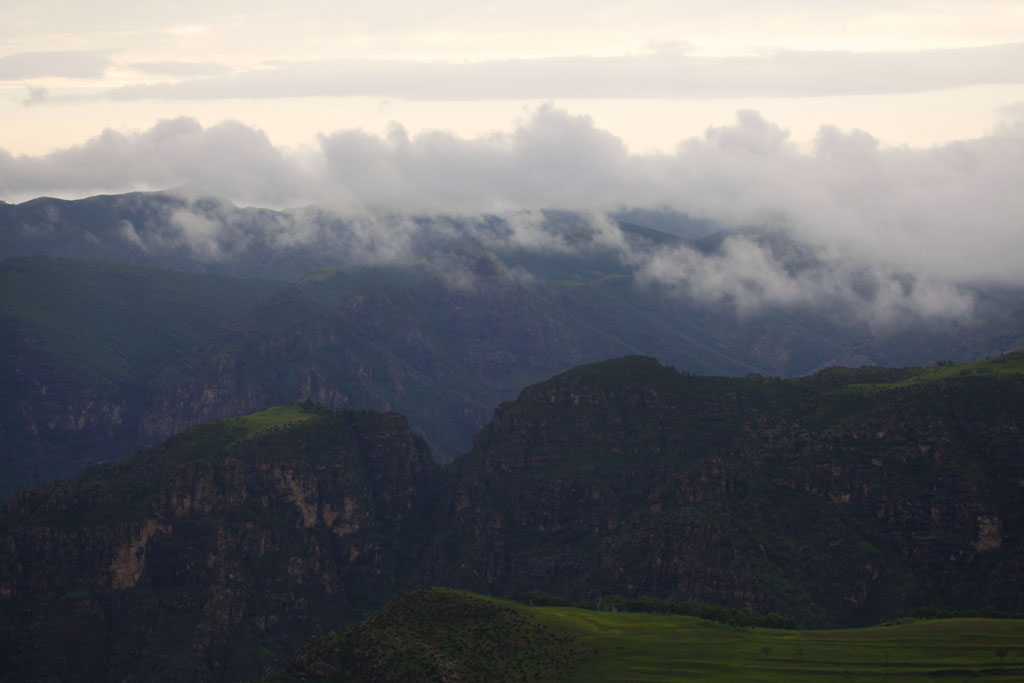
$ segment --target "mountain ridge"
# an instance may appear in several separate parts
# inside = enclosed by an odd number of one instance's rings
[[[963,367],[831,370],[803,379],[704,377],[680,373],[649,358],[633,356],[579,367],[528,388],[499,408],[468,454],[442,469],[400,415],[330,411],[306,403],[194,427],[124,463],[94,467],[79,477],[17,494],[0,512],[0,599],[6,603],[0,629],[9,670],[59,675],[59,667],[211,681],[270,673],[313,635],[361,618],[398,592],[435,584],[492,594],[540,592],[586,601],[605,595],[646,596],[778,613],[818,627],[875,623],[919,608],[1024,610],[1017,586],[1024,559],[1024,483],[1024,352]],[[92,635],[58,661],[44,655],[80,630]]]
[[[587,282],[516,280],[503,269],[475,276],[469,285],[458,284],[429,264],[334,269],[296,283],[225,278],[42,255],[1,262],[0,283],[6,294],[0,307],[1,374],[9,379],[0,395],[0,413],[5,435],[0,463],[0,497],[7,497],[17,488],[72,474],[91,462],[119,459],[202,420],[221,419],[290,401],[315,400],[331,406],[401,410],[429,441],[436,456],[445,462],[469,450],[473,434],[486,423],[493,408],[526,385],[579,364],[632,353],[648,354],[688,371],[704,374],[800,375],[858,348],[860,332],[796,310],[738,318],[727,310],[687,302],[619,275]],[[1004,344],[1014,339],[1012,316],[976,333]],[[930,361],[953,349],[939,344],[891,356]],[[970,341],[973,359],[989,345]]]

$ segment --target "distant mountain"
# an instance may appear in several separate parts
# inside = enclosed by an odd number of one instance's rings
[[[614,280],[588,284],[539,283],[519,284],[497,278],[478,277],[472,289],[454,288],[437,277],[401,287],[378,282],[350,288],[345,274],[342,292],[330,296],[331,281],[310,282],[262,305],[153,380],[153,406],[143,417],[142,430],[160,437],[199,421],[239,414],[284,401],[309,398],[334,407],[369,407],[401,411],[425,434],[436,454],[447,461],[469,449],[472,435],[486,422],[494,405],[513,396],[524,385],[577,364],[644,350],[696,371],[734,374],[772,370],[767,356],[808,327],[823,323],[779,320],[759,357],[725,335],[765,334],[763,330],[742,325],[725,333],[721,319],[713,310],[685,309],[672,300],[646,296],[627,281]],[[822,363],[829,357],[818,349],[812,363]]]
[[[164,368],[183,357],[224,323],[285,286],[279,283],[148,269],[111,263],[38,256],[0,262],[0,434],[0,499],[6,499],[17,489],[77,473],[88,463],[123,458],[139,448],[138,421],[148,398],[147,383]]]
[[[711,302],[636,274],[636,260],[683,246],[712,260],[720,256],[728,237],[704,223],[668,212],[622,212],[618,223],[570,212],[475,217],[339,216],[315,207],[285,211],[239,208],[218,199],[163,193],[134,193],[69,201],[43,198],[0,208],[0,257],[0,318],[0,500],[20,488],[74,474],[89,463],[117,460],[191,425],[307,398],[335,408],[400,410],[443,462],[465,453],[496,405],[515,396],[522,387],[583,363],[631,354],[648,355],[686,371],[704,374],[799,376],[830,365],[917,365],[941,360],[974,361],[1024,345],[1024,296],[1018,288],[966,288],[975,303],[975,317],[959,321],[906,315],[890,326],[873,327],[840,306],[766,305],[740,311],[727,301]],[[795,271],[815,267],[816,252],[779,234],[746,234]],[[672,223],[675,235],[630,222],[647,219]]]
[[[0,262],[0,376],[6,379],[0,393],[0,499],[21,487],[71,475],[90,462],[116,460],[198,422],[247,413],[284,402],[311,399],[329,406],[401,410],[425,434],[437,455],[446,461],[469,449],[471,439],[500,401],[509,399],[524,385],[581,363],[637,352],[650,353],[691,371],[735,374],[801,371],[827,362],[853,333],[810,315],[776,316],[769,328],[762,319],[735,320],[730,314],[639,289],[623,276],[592,282],[514,282],[503,276],[500,263],[459,251],[452,258],[480,258],[471,287],[455,286],[432,266],[381,266],[322,271],[298,284],[156,270],[104,262],[35,256]],[[821,343],[798,351],[799,339],[812,330]]]
[[[105,195],[70,201],[43,197],[15,205],[0,206],[0,257],[32,256],[37,254],[110,260],[128,264],[236,276],[294,279],[335,259],[342,246],[332,235],[329,252],[324,244],[304,243],[292,248],[288,246],[289,229],[295,223],[285,214],[271,210],[240,208],[216,198],[191,199],[171,193],[137,193]],[[272,231],[283,241],[280,245],[268,238]]]
[[[867,625],[929,605],[942,609],[1024,611],[1018,580],[1024,567],[1024,351],[971,365],[902,369],[832,369],[801,379],[698,377],[635,356],[583,366],[526,389],[517,400],[501,405],[468,454],[444,469],[434,463],[424,443],[397,414],[335,413],[307,405],[289,406],[193,428],[123,463],[93,467],[75,479],[19,493],[0,513],[0,668],[20,679],[60,678],[174,680],[226,680],[272,672],[314,634],[358,620],[399,592],[437,584],[495,594],[540,592],[589,601],[604,595],[648,596],[783,614],[807,626]]]
[[[412,217],[381,214],[343,216],[314,206],[284,211],[238,207],[228,201],[208,196],[189,196],[173,192],[137,192],[119,195],[103,195],[77,200],[62,200],[44,197],[18,204],[0,204],[0,259],[41,254],[109,260],[128,264],[214,274],[295,281],[319,269],[373,263],[412,263],[419,259],[430,259],[454,242],[484,240],[503,249],[506,260],[543,278],[588,279],[629,272],[611,248],[596,241],[590,217],[570,212],[551,211],[525,216],[529,237],[516,236],[518,217],[489,215],[477,217],[441,216]],[[681,237],[627,222],[621,224],[628,241],[640,246],[678,243]],[[704,235],[710,224],[701,223],[706,229],[691,234]]]

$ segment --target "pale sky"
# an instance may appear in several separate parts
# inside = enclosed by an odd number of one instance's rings
[[[1024,97],[1024,4],[1018,0],[946,1],[727,0],[715,3],[680,0],[521,2],[452,0],[358,3],[312,0],[267,3],[229,0],[187,0],[167,5],[106,0],[2,0],[0,31],[0,148],[14,155],[37,155],[81,144],[108,128],[123,133],[148,130],[160,120],[187,116],[208,127],[232,119],[264,132],[276,146],[316,146],[317,135],[355,128],[382,136],[394,120],[412,134],[436,128],[467,138],[513,129],[546,102],[573,114],[585,114],[636,153],[671,150],[682,141],[734,120],[737,110],[752,109],[790,132],[792,141],[809,146],[821,124],[867,131],[885,145],[927,146],[986,135],[1001,123],[1018,116]]]

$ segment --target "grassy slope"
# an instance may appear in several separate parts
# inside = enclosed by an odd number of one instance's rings
[[[249,438],[267,430],[277,427],[284,427],[311,419],[318,414],[309,407],[302,404],[287,404],[289,405],[276,406],[265,410],[225,421],[225,423],[244,428],[244,438]]]
[[[900,381],[888,383],[866,384],[855,384],[850,388],[868,391],[874,389],[886,389],[926,384],[967,377],[991,377],[1024,375],[1024,351],[1016,351],[993,358],[965,364],[934,366],[914,369],[912,375]]]
[[[980,679],[995,681],[1023,680],[1024,674],[1024,622],[1015,620],[965,619],[922,621],[860,629],[808,631],[739,628],[685,616],[600,612],[568,607],[536,607],[448,589],[432,588],[411,593],[394,600],[368,621],[317,639],[297,655],[290,671],[266,680],[277,682],[300,680],[468,680],[683,681],[687,680],[784,682],[836,680],[865,681],[915,681],[940,677],[946,680]]]
[[[942,675],[951,679],[982,677],[986,680],[1020,680],[1024,673],[1024,623],[1013,620],[959,619],[917,622],[900,625],[847,630],[801,631],[735,628],[690,617],[594,612],[578,608],[529,608],[536,618],[552,626],[562,626],[581,640],[601,652],[580,664],[573,672],[574,680],[643,681],[679,681],[694,678],[711,681],[814,681],[830,679],[886,681],[920,680]],[[996,653],[1005,650],[1002,661]]]

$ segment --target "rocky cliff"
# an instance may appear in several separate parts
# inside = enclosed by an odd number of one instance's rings
[[[430,493],[438,472],[423,443],[412,434],[403,418],[393,414],[319,412],[312,408],[281,409],[195,428],[125,463],[93,468],[77,479],[18,494],[0,515],[0,603],[5,675],[18,680],[121,680],[125,678],[171,680],[234,680],[239,676],[266,673],[314,634],[367,613],[408,583],[428,520]]]
[[[499,595],[533,591],[584,600],[610,595],[647,596],[779,613],[808,626],[854,625],[879,621],[927,605],[956,610],[1024,610],[1019,581],[1024,565],[1024,352],[974,364],[910,369],[833,369],[802,379],[698,377],[634,356],[577,368],[524,390],[517,400],[501,405],[468,454],[444,469],[433,463],[425,444],[397,414],[335,413],[309,405],[287,406],[191,429],[122,464],[94,467],[78,478],[19,493],[0,514],[0,669],[20,678],[224,680],[276,670],[310,636],[358,619],[402,590],[437,584]]]
[[[787,614],[817,625],[868,623],[927,604],[963,609],[1024,607],[1019,588],[1024,477],[1024,382],[1020,354],[958,372],[858,371],[833,370],[805,380],[707,378],[680,374],[647,358],[635,357],[579,368],[525,390],[518,400],[501,406],[469,455],[453,464],[451,494],[434,548],[434,581],[496,594],[537,590],[580,599],[611,593],[672,597]]]

